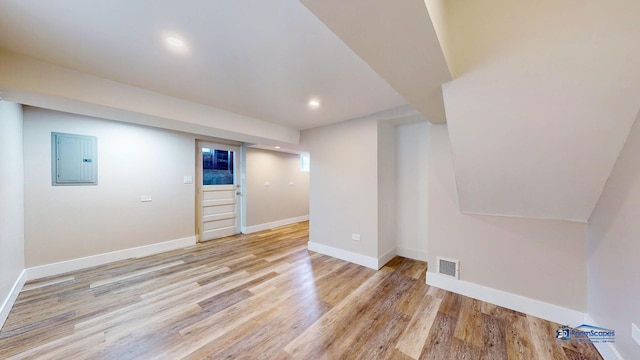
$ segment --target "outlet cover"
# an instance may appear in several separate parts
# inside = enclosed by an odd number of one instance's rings
[[[640,328],[638,328],[638,326],[633,323],[632,324],[632,337],[635,342],[639,345],[640,345]]]
[[[183,179],[184,184],[192,184],[193,182],[193,177],[191,176],[184,176]]]
[[[141,195],[140,201],[143,202],[151,202],[152,200],[152,196],[150,195]]]
[[[360,234],[352,234],[352,240],[356,241],[360,241]]]

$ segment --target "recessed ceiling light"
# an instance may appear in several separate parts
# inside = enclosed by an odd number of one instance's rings
[[[181,40],[176,37],[170,36],[166,38],[167,43],[172,46],[177,47],[184,47],[184,41]]]
[[[276,149],[280,149],[280,146],[275,146]]]
[[[317,99],[310,99],[308,103],[309,107],[313,108],[314,109],[319,108],[320,104],[320,101]]]
[[[165,41],[168,47],[172,50],[178,52],[186,52],[187,50],[187,46],[184,40],[174,35],[170,35],[165,37]]]

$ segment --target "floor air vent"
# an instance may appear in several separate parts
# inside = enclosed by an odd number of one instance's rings
[[[441,257],[437,257],[437,261],[438,267],[437,271],[439,274],[449,276],[458,279],[459,277],[459,260],[448,259]]]

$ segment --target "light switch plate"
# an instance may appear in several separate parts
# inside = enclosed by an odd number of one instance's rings
[[[152,200],[152,196],[150,195],[141,195],[140,201],[143,202],[151,202]]]
[[[184,176],[184,184],[192,184],[193,182],[193,177],[191,176]]]
[[[360,234],[352,234],[352,240],[356,241],[360,241]]]
[[[266,181],[265,183],[264,181],[264,186],[270,186],[270,182]]]

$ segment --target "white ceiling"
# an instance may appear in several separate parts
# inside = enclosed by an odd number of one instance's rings
[[[438,38],[424,0],[405,0],[399,1],[377,0],[301,0],[306,6],[392,86],[409,101],[414,108],[419,111],[424,118],[434,123],[444,123],[446,119],[441,86],[452,79]]]
[[[200,1],[143,0],[139,1],[115,0],[104,1],[40,0],[0,0],[0,48],[72,69],[175,97],[297,129],[304,129],[357,117],[405,105],[406,101],[347,46],[297,0],[236,0]],[[168,52],[163,40],[165,34],[176,34],[187,40],[189,51],[185,55]],[[306,104],[311,97],[319,98],[323,104],[319,110],[310,110]]]

